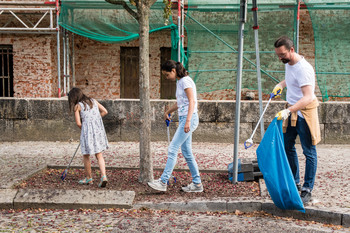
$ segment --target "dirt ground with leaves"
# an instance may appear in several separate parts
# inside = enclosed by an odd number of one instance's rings
[[[184,193],[180,187],[185,186],[191,182],[191,174],[187,171],[175,171],[173,174],[174,178],[169,181],[167,192],[162,192],[156,191],[141,183],[138,180],[139,171],[134,169],[133,170],[119,169],[106,170],[108,181],[107,185],[105,189],[124,191],[134,191],[136,195],[134,202],[151,202],[155,203],[173,201],[187,201],[194,199],[202,198],[208,200],[212,200],[216,198],[243,197],[249,199],[253,199],[260,195],[258,182],[240,182],[234,186],[228,179],[227,173],[201,173],[202,182],[205,189],[203,193]],[[70,169],[66,177],[63,182],[60,177],[64,169],[46,169],[16,185],[16,188],[61,189],[76,189],[74,190],[86,189],[93,190],[100,189],[98,186],[100,174],[98,169],[93,169],[93,176],[94,182],[90,185],[81,185],[77,183],[84,175],[84,169]],[[154,174],[157,178],[161,175],[161,171],[155,171]]]

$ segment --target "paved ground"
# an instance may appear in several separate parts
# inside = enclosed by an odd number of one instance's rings
[[[308,232],[312,233],[325,232],[349,232],[349,229],[326,225],[318,223],[295,220],[284,218],[284,219],[265,216],[261,214],[242,215],[238,214],[202,213],[162,211],[116,210],[99,210],[95,211],[87,210],[32,210],[28,211],[0,211],[0,232],[270,232]]]
[[[71,229],[75,231],[95,230],[100,231],[121,231],[136,232],[141,230],[145,232],[158,232],[162,230],[168,232],[180,232],[184,231],[193,232],[250,232],[254,231],[267,232],[279,232],[283,229],[293,232],[319,232],[350,231],[349,228],[334,229],[324,225],[301,221],[293,221],[289,219],[269,218],[258,216],[223,215],[219,217],[211,213],[180,213],[155,211],[151,214],[124,212],[120,210],[108,211],[104,210],[92,211],[79,210],[71,211],[19,211],[11,213],[1,210],[0,231],[21,231],[28,229],[55,231]],[[11,188],[13,184],[47,165],[67,165],[77,146],[78,142],[0,142],[0,176],[0,189]],[[308,205],[317,208],[328,208],[336,211],[340,210],[346,213],[350,213],[350,190],[349,185],[350,177],[349,173],[350,167],[350,145],[320,145],[317,147],[318,153],[318,169],[312,203]],[[211,169],[227,170],[227,164],[233,160],[233,145],[220,143],[193,143],[193,150],[201,170]],[[128,167],[138,167],[139,159],[139,144],[135,142],[120,142],[116,143],[110,143],[110,147],[104,154],[107,166]],[[155,167],[164,168],[166,160],[167,142],[153,142],[152,147],[152,153]],[[240,144],[240,158],[254,158],[257,145],[247,150]],[[301,176],[303,173],[305,160],[301,153],[300,146],[297,146],[301,165]],[[176,168],[187,168],[185,161],[180,155]],[[73,161],[73,165],[82,165],[82,157],[79,153]],[[265,195],[250,201],[260,201],[269,200],[269,196]],[[92,165],[97,165],[95,158]]]

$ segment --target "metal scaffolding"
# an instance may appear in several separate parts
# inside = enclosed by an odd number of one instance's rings
[[[74,55],[74,35],[65,30],[62,30],[59,24],[59,19],[60,9],[59,0],[52,0],[45,2],[0,2],[0,34],[57,34],[57,41],[56,45],[57,49],[57,69],[58,91],[58,97],[64,96],[69,92],[70,84],[75,85],[74,70],[74,63],[72,63]],[[63,88],[61,88],[61,38],[62,36],[63,54]]]

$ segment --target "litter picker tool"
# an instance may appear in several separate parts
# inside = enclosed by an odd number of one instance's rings
[[[272,99],[273,98],[276,96],[274,93],[270,93],[270,97],[268,102],[264,109],[264,110],[261,116],[260,117],[258,122],[252,134],[249,139],[247,139],[244,143],[245,149],[246,149],[250,148],[253,144],[253,137],[258,127],[258,124],[259,126],[261,119],[262,121],[263,116],[266,111],[268,106]],[[280,91],[279,89],[277,92],[277,96],[280,92]]]
[[[166,119],[165,121],[167,126],[167,131],[168,145],[170,144],[170,132],[169,127],[171,120]],[[170,119],[171,114],[168,114],[168,115]]]
[[[67,167],[63,172],[61,175],[61,179],[63,182],[66,177],[68,172],[68,170],[78,150],[80,146],[80,141],[79,144],[75,151],[75,152],[71,160],[70,161],[70,162]]]
[[[167,127],[167,131],[168,145],[170,145],[170,131],[169,129],[170,123],[172,120],[165,119],[167,120],[165,120]],[[173,177],[174,181],[175,184],[176,182],[176,177],[174,176],[172,176],[169,178]],[[171,114],[169,113],[168,115],[170,119],[171,115]],[[169,181],[167,183],[169,186]]]

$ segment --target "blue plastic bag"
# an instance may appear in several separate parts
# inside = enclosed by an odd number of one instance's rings
[[[289,164],[284,147],[284,142],[282,128],[282,121],[277,121],[276,117],[269,126],[259,146],[256,150],[259,168],[262,173],[269,193],[275,205],[280,209],[297,210],[305,213],[305,210],[297,189]]]
[[[241,171],[241,159],[238,159],[238,169],[237,173],[238,171],[237,181],[244,181],[244,174],[239,172]],[[228,177],[230,181],[231,183],[233,179],[233,162],[228,165]]]

